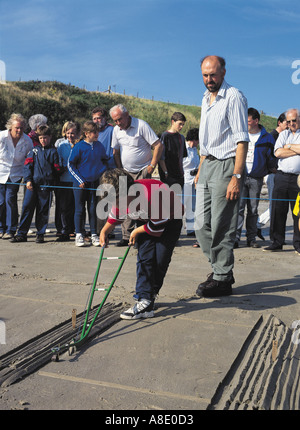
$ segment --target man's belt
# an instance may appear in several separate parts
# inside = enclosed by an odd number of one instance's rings
[[[210,154],[206,156],[206,159],[211,161],[218,160],[220,159],[218,159],[212,155]]]
[[[234,157],[230,157],[225,159],[219,159],[210,154],[206,156],[206,159],[210,161],[216,161],[214,160],[220,161],[224,161],[231,158],[235,159],[235,155]]]
[[[282,170],[276,170],[278,171],[275,173],[279,173],[283,175],[294,176],[298,176],[298,174],[286,172],[280,171]]]

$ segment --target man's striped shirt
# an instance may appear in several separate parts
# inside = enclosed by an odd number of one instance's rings
[[[224,80],[212,105],[210,107],[210,97],[211,93],[207,90],[204,94],[202,105],[199,133],[200,155],[205,156],[212,155],[220,160],[235,157],[238,142],[249,142],[248,129],[248,113],[247,100],[241,91],[230,85]]]

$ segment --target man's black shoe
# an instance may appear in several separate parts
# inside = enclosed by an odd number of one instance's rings
[[[259,238],[263,241],[265,241],[265,239],[263,235],[262,236],[262,232],[261,229],[257,229],[257,234],[258,238]]]
[[[202,296],[202,291],[206,286],[207,285],[213,280],[213,273],[209,273],[211,274],[207,275],[207,280],[199,284],[197,289],[196,292],[197,295]]]
[[[232,293],[232,281],[220,281],[212,280],[202,291],[202,296],[205,297],[215,297],[231,295]]]
[[[213,280],[205,286],[202,290],[202,294],[200,294],[204,297],[212,297],[227,296],[232,294],[232,280],[230,281],[219,281]]]
[[[260,248],[260,245],[254,240],[250,241],[247,241],[247,246],[253,248]]]
[[[211,273],[210,275],[209,273],[207,280],[200,284],[199,285],[197,289],[196,294],[201,297],[211,297],[207,295],[205,295],[207,290],[209,295],[210,293],[211,295],[211,288],[218,288],[217,285],[221,286],[220,287],[217,291],[218,295],[227,295],[232,294],[232,290],[231,285],[235,283],[234,275],[229,281],[217,281],[213,279],[213,273]],[[230,286],[229,290],[230,291],[225,294],[221,293],[224,288],[225,283],[228,286]]]
[[[269,251],[273,252],[282,250],[282,245],[277,245],[274,243],[271,244],[271,245],[263,249],[263,251]]]
[[[122,239],[115,245],[118,247],[128,246],[129,242],[129,240],[123,239]]]

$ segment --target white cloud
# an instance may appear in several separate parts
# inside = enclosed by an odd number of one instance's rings
[[[242,67],[253,68],[276,67],[291,67],[292,63],[296,58],[281,56],[246,56],[240,55],[242,56],[232,56],[230,61],[232,65]]]

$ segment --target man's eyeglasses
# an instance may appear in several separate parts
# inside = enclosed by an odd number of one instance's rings
[[[287,120],[287,124],[292,123],[296,123],[297,121],[297,119],[293,119],[291,120]]]

